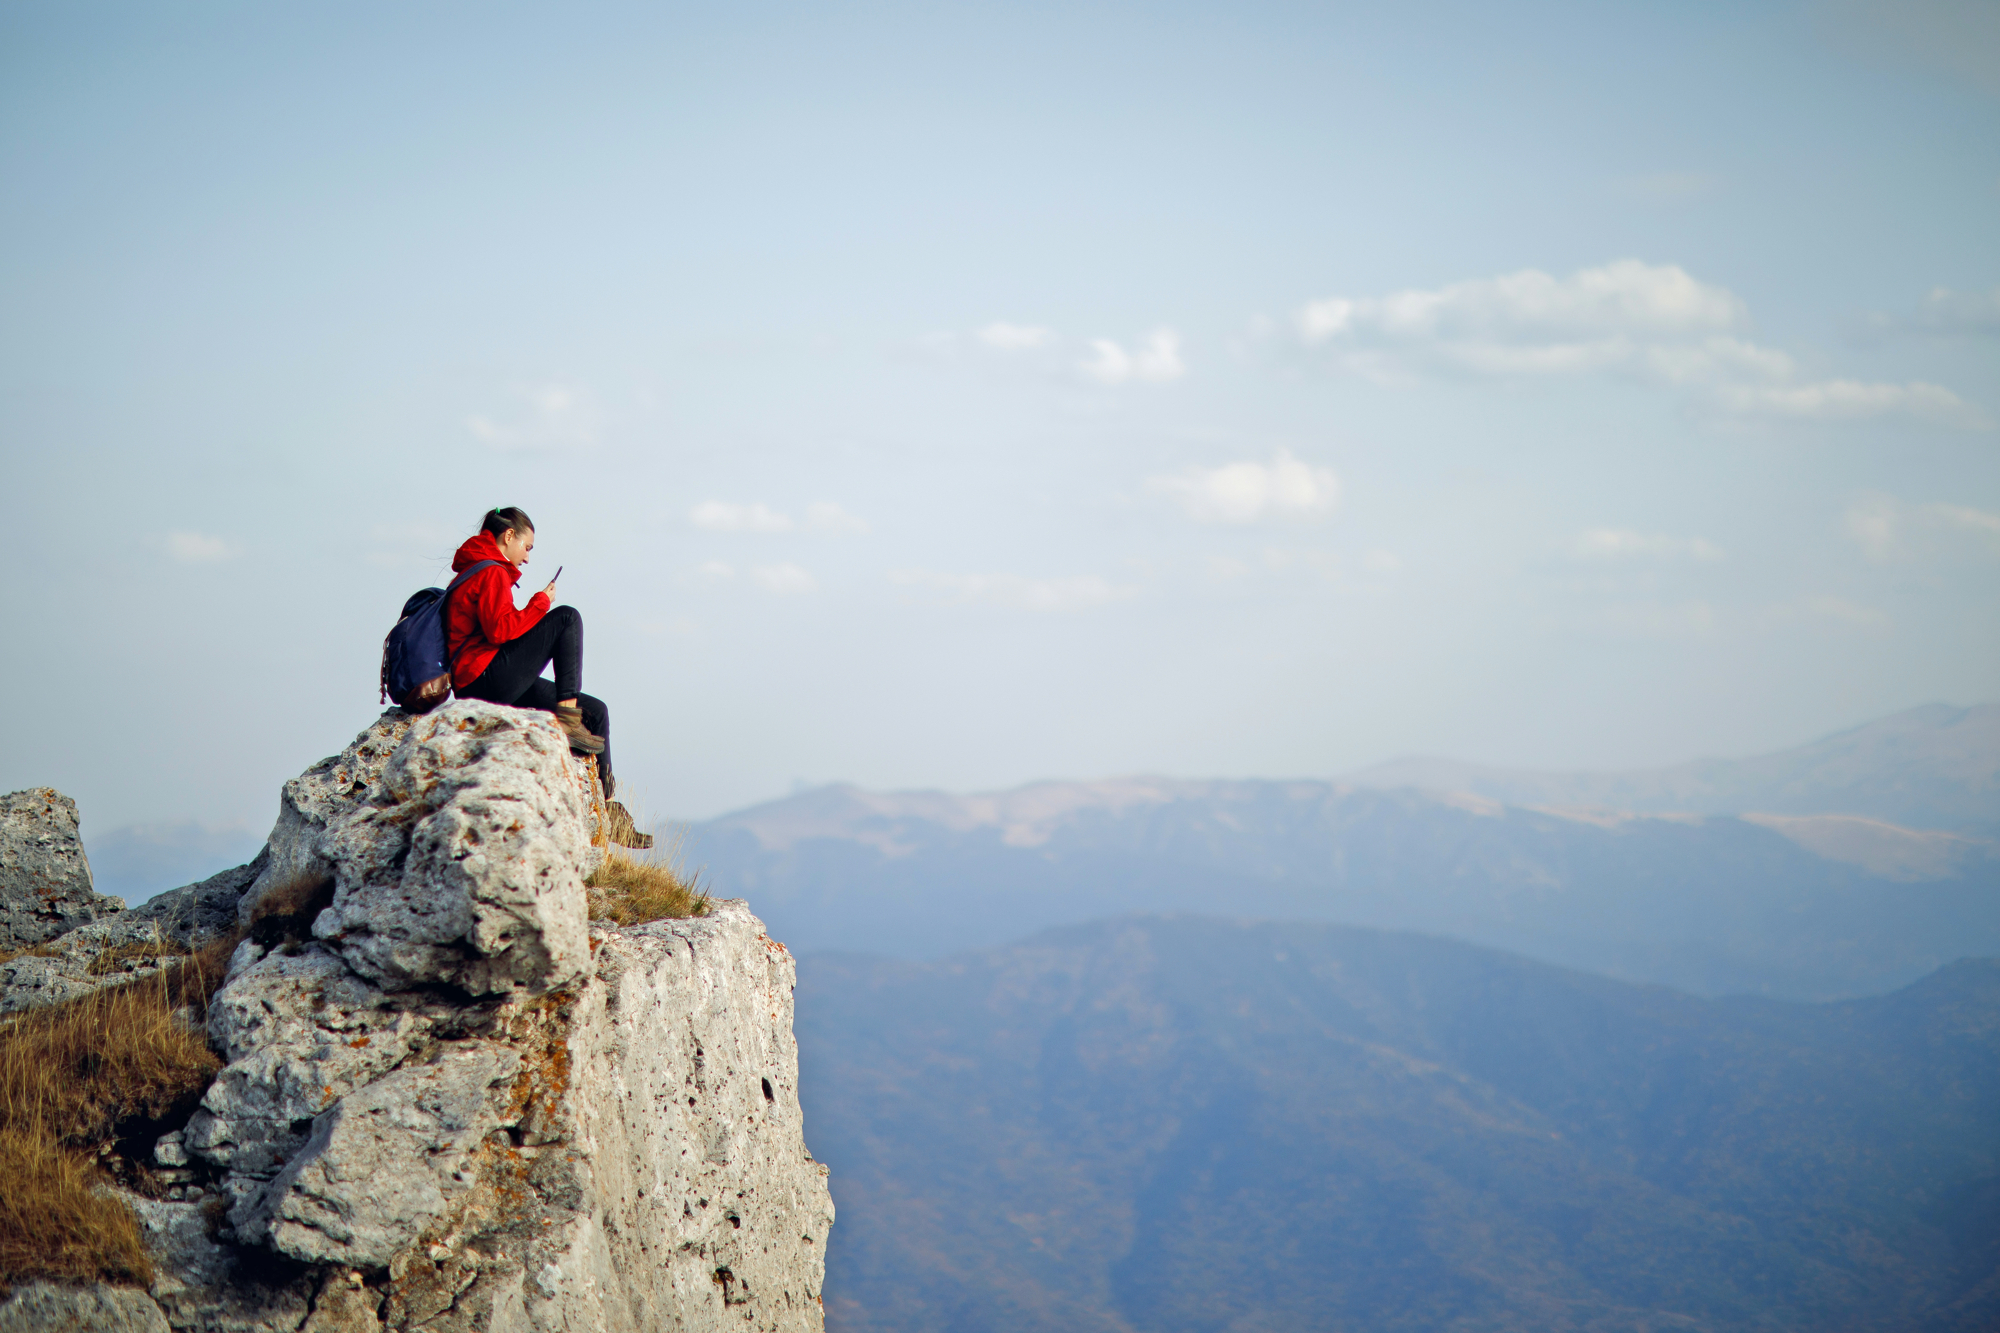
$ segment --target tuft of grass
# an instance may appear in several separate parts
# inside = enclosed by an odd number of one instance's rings
[[[306,871],[265,892],[253,908],[249,934],[261,944],[272,945],[285,939],[310,937],[312,923],[321,911],[332,904],[335,888],[334,878],[322,871]]]
[[[95,1159],[125,1125],[166,1120],[190,1110],[221,1066],[199,1026],[190,1026],[176,1011],[187,1010],[198,1021],[222,980],[236,939],[231,935],[166,966],[154,975],[21,1015],[0,1025],[0,1213],[0,1282],[12,1283],[36,1278],[144,1283],[151,1278],[151,1264],[130,1207],[102,1190],[104,1177]]]
[[[44,943],[9,951],[0,952],[0,965],[22,957],[60,957],[65,952],[49,943]]]
[[[615,847],[610,849],[596,872],[586,882],[590,914],[593,919],[608,919],[623,927],[661,919],[706,916],[710,909],[709,897],[699,884],[699,875],[688,876],[678,864],[679,844],[673,844],[662,859],[642,861]]]
[[[189,950],[170,938],[156,936],[155,938],[131,942],[107,949],[95,956],[86,967],[86,974],[93,976],[108,975],[123,970],[128,962],[148,965],[169,958],[189,955]]]
[[[0,1195],[0,1279],[9,1285],[38,1278],[72,1282],[100,1280],[143,1286],[152,1280],[152,1267],[135,1214],[124,1202],[100,1191],[103,1176],[91,1153],[57,1146],[43,1137],[0,1129],[0,1171],[10,1184]]]

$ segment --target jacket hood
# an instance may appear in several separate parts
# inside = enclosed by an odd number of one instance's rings
[[[483,530],[461,544],[454,556],[452,566],[454,574],[460,573],[479,561],[490,560],[499,562],[509,574],[512,581],[518,583],[521,573],[518,567],[507,561],[501,552],[496,539],[492,534]]]

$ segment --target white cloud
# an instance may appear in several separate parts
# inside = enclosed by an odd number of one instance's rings
[[[1979,411],[1941,386],[1920,382],[1896,384],[1835,380],[1791,385],[1725,386],[1716,391],[1722,402],[1739,413],[1826,420],[1839,420],[1894,413],[1906,414],[1945,424],[1980,430],[1990,425]]]
[[[1940,337],[1983,338],[2000,338],[2000,287],[1986,293],[1963,293],[1939,286],[1927,294],[1914,313],[1906,316],[1878,316],[1874,322],[1879,327],[1917,332]]]
[[[1167,382],[1182,376],[1186,369],[1179,352],[1179,336],[1172,328],[1161,328],[1150,333],[1135,351],[1128,352],[1113,340],[1099,338],[1090,341],[1091,356],[1076,367],[1086,377],[1107,385],[1119,385],[1132,382]]]
[[[771,533],[792,531],[793,525],[790,517],[761,503],[739,504],[709,499],[690,509],[689,518],[695,527],[708,531],[742,533]]]
[[[1339,498],[1339,479],[1331,469],[1307,465],[1281,447],[1268,463],[1243,461],[1212,468],[1192,467],[1178,474],[1148,479],[1147,490],[1174,498],[1190,516],[1201,522],[1249,524],[1272,518],[1316,518],[1331,511]]]
[[[1368,572],[1379,574],[1392,574],[1400,571],[1402,567],[1402,560],[1389,550],[1377,548],[1368,551],[1364,556],[1363,565]]]
[[[795,523],[791,515],[762,503],[741,504],[710,499],[695,506],[688,512],[691,523],[699,529],[717,532],[771,534],[797,531],[825,535],[849,535],[867,533],[871,525],[832,501],[817,501],[806,505],[802,522]]]
[[[1646,333],[1682,336],[1730,331],[1748,324],[1744,304],[1728,290],[1699,282],[1677,266],[1652,266],[1636,260],[1624,260],[1559,279],[1536,270],[1458,283],[1431,291],[1409,290],[1381,298],[1333,298],[1307,304],[1297,317],[1301,334],[1313,344],[1342,337],[1397,342],[1430,341],[1453,349],[1491,345],[1537,345],[1554,348]]]
[[[472,435],[487,446],[503,451],[563,450],[586,447],[595,443],[598,423],[594,402],[586,389],[561,383],[551,383],[514,393],[519,407],[501,421],[485,415],[468,416],[465,424]]]
[[[800,566],[790,563],[779,563],[750,569],[750,577],[758,586],[769,592],[783,595],[809,593],[817,589],[818,583],[811,574]]]
[[[1677,538],[1661,535],[1649,535],[1630,530],[1599,528],[1581,532],[1575,543],[1575,555],[1585,559],[1624,559],[1638,557],[1671,558],[1689,558],[1704,561],[1714,561],[1722,558],[1722,550],[1702,538]]]
[[[1989,429],[1993,423],[1950,391],[1934,384],[1801,380],[1792,356],[1741,337],[1750,324],[1746,305],[1725,288],[1697,280],[1678,266],[1623,260],[1559,278],[1534,270],[1375,297],[1334,297],[1307,303],[1296,313],[1295,332],[1303,345],[1329,357],[1337,368],[1387,384],[1410,383],[1431,374],[1508,378],[1615,374],[1682,389],[1720,413],[1827,421],[1898,413],[1967,429]]]
[[[1002,321],[996,321],[976,331],[974,336],[986,346],[999,350],[1019,350],[1039,347],[1049,342],[1054,336],[1051,330],[1042,327],[1012,324]]]
[[[1927,507],[1930,512],[1946,523],[1990,537],[2000,537],[2000,515],[1964,506],[1939,503]]]
[[[190,564],[216,563],[233,557],[237,552],[235,547],[224,539],[194,531],[174,531],[167,534],[165,544],[168,554],[177,561]]]
[[[2000,555],[2000,515],[1971,507],[1949,503],[1909,504],[1887,496],[1875,496],[1851,506],[1843,518],[1846,531],[1872,562],[1888,562],[1923,555],[1942,555],[1955,548],[1962,551],[1966,537]]]
[[[1025,611],[1048,612],[1072,612],[1095,608],[1136,595],[1137,588],[1116,585],[1097,575],[1032,578],[1008,574],[952,574],[923,571],[901,571],[890,574],[891,581],[903,586],[925,588],[946,594],[952,603],[983,602]]]

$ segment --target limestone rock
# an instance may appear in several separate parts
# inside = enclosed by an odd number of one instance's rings
[[[76,1287],[37,1282],[19,1286],[0,1306],[0,1333],[170,1333],[170,1325],[158,1305],[143,1292],[99,1283]]]
[[[364,1285],[360,1272],[335,1270],[328,1273],[316,1297],[311,1315],[301,1328],[300,1333],[379,1333],[382,1327],[379,1316],[383,1298],[379,1292]]]
[[[102,983],[102,979],[89,975],[88,968],[94,955],[66,950],[49,954],[20,954],[0,964],[0,1015],[58,1004],[89,993]]]
[[[402,1068],[346,1097],[317,1121],[313,1137],[269,1187],[260,1208],[271,1244],[282,1253],[306,1262],[384,1269],[397,1253],[414,1244],[425,1227],[442,1217],[453,1198],[473,1187],[473,1153],[488,1133],[506,1123],[510,1086],[521,1062],[518,1053],[504,1046],[477,1041],[453,1044],[435,1063]]]
[[[826,1239],[835,1217],[825,1171],[805,1149],[792,1024],[795,963],[740,900],[725,900],[706,917],[600,930],[595,984],[582,991],[571,1019],[569,1052],[574,1083],[562,1106],[563,1140],[576,1191],[569,1215],[526,1260],[528,1327],[633,1330],[668,1328],[819,1329]]]
[[[51,1005],[84,995],[98,988],[152,975],[165,963],[187,952],[184,946],[161,930],[157,921],[136,919],[131,912],[123,912],[86,924],[0,963],[0,1015]]]
[[[94,892],[87,860],[80,840],[78,811],[73,800],[49,788],[33,788],[0,796],[0,951],[11,951],[39,944],[85,923],[124,910],[123,900]]]
[[[258,1192],[253,1182],[269,1180],[306,1141],[314,1119],[346,1093],[397,1067],[433,1026],[422,996],[395,998],[352,975],[337,956],[317,945],[262,956],[258,945],[245,941],[230,983],[211,1001],[208,1021],[210,1042],[229,1063],[210,1086],[182,1138],[187,1151],[241,1178],[233,1192],[246,1197]]]
[[[573,780],[568,744],[551,715],[472,701],[457,701],[419,719],[388,763],[369,805],[335,821],[322,841],[338,869],[333,905],[314,926],[315,935],[335,943],[354,970],[388,984],[451,983],[479,995],[522,987],[539,993],[576,979],[588,962],[581,866],[589,843],[583,802]]]

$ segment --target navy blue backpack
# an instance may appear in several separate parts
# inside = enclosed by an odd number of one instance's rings
[[[415,713],[428,712],[449,697],[452,686],[444,612],[450,593],[483,569],[502,562],[486,559],[470,566],[445,589],[432,587],[419,590],[407,599],[398,622],[384,640],[381,674],[382,699]]]

